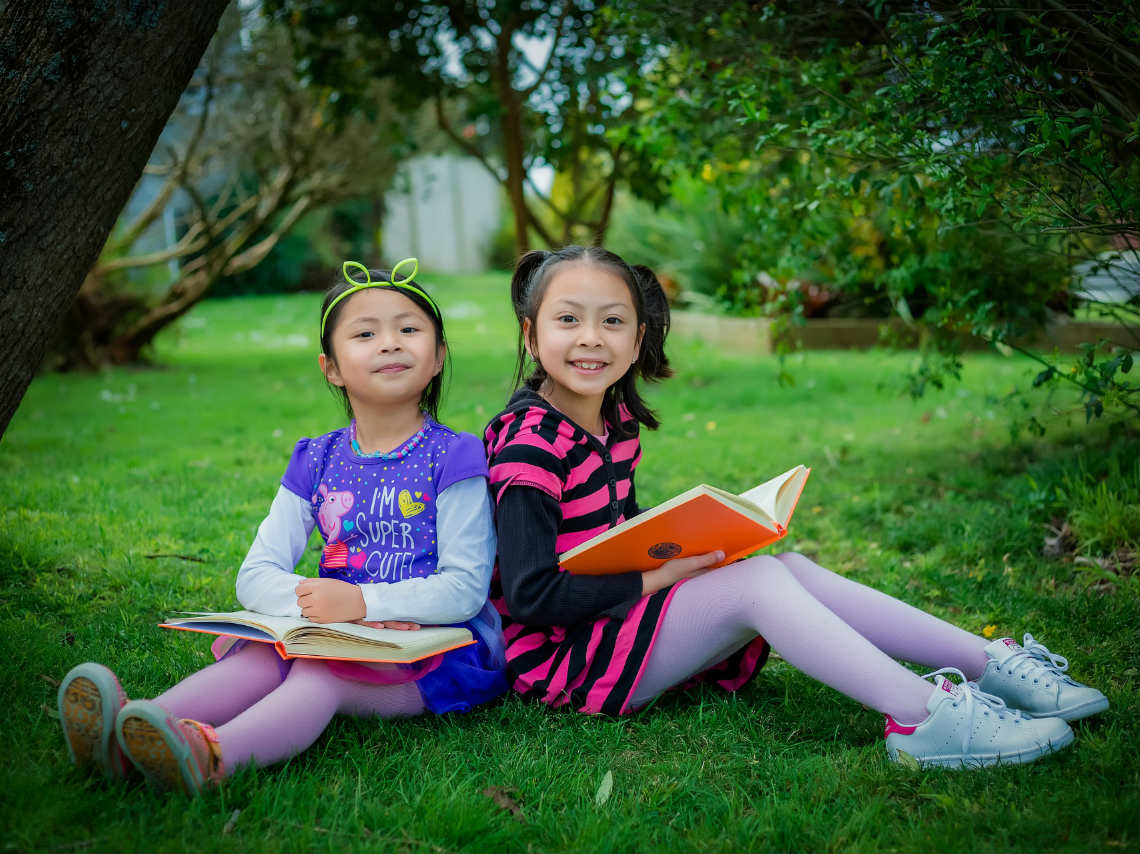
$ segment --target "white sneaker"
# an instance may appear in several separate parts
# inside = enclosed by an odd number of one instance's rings
[[[1075,681],[1065,673],[1069,664],[1064,657],[1053,654],[1026,632],[1023,639],[1024,647],[1009,637],[996,640],[986,646],[985,651],[990,659],[978,683],[981,690],[1002,698],[1008,706],[1022,711],[1030,717],[1058,717],[1070,722],[1105,710],[1110,706],[1107,698],[1100,691]]]
[[[1060,749],[1073,741],[1073,732],[1066,722],[1057,718],[1026,718],[1017,711],[1009,709],[1001,699],[983,692],[957,669],[944,668],[923,677],[934,677],[935,687],[927,704],[930,717],[916,725],[910,726],[897,723],[888,714],[885,733],[887,753],[896,762],[956,768],[1028,763],[1051,751]],[[960,686],[945,678],[944,673],[956,674],[963,682]]]

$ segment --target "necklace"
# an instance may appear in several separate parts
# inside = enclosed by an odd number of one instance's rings
[[[423,427],[396,450],[389,452],[373,452],[365,453],[361,449],[356,436],[356,425],[354,420],[350,429],[350,442],[353,453],[358,456],[391,461],[403,459],[420,445],[425,437],[428,429],[428,421],[425,416]]]

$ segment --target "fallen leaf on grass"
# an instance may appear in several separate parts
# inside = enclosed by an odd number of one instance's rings
[[[492,799],[497,806],[511,813],[514,818],[519,821],[525,823],[525,819],[521,807],[508,790],[500,787],[487,787],[482,792],[482,794]]]
[[[241,810],[235,808],[223,827],[222,834],[227,835],[231,833],[235,826],[238,818],[240,816]]]
[[[606,803],[611,796],[613,785],[613,776],[612,771],[607,770],[600,784],[595,796],[595,806],[600,807]]]
[[[60,684],[60,680],[54,678],[46,674],[39,674],[40,678],[52,686],[58,688]]]
[[[955,807],[956,802],[953,796],[945,793],[919,793],[919,797],[925,798],[935,802],[940,806],[946,809],[951,809]],[[900,757],[905,756],[913,761],[913,758],[906,754],[900,752]]]
[[[1063,521],[1060,526],[1046,525],[1051,535],[1044,537],[1043,548],[1043,553],[1048,556],[1057,556],[1071,552],[1074,545],[1072,529],[1067,521]]]
[[[921,770],[921,765],[914,757],[904,751],[900,750],[897,751],[898,763],[907,768],[914,771],[918,771]]]
[[[1079,556],[1074,558],[1074,563],[1081,565],[1093,567],[1105,571],[1109,571],[1103,560],[1093,557],[1089,557]]]

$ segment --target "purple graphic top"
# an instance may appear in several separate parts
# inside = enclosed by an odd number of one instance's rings
[[[415,577],[426,577],[437,571],[436,500],[440,493],[454,482],[488,474],[482,442],[472,434],[455,432],[424,415],[424,439],[400,460],[355,455],[350,444],[354,425],[298,442],[282,479],[282,485],[310,503],[317,526],[326,543],[319,562],[319,575],[357,583],[395,582]],[[415,436],[396,453],[415,442]]]

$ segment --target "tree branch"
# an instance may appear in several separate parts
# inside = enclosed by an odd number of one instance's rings
[[[443,107],[441,95],[437,94],[434,100],[435,113],[438,127],[454,142],[470,155],[480,162],[489,173],[501,184],[505,183],[505,177],[499,173],[478,148],[468,140],[456,133],[447,119]]]

